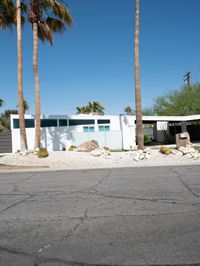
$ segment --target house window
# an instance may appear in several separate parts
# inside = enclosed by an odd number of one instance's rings
[[[41,119],[41,127],[57,127],[57,119]]]
[[[65,119],[59,119],[59,124],[60,128],[62,126],[67,126],[67,120]]]
[[[94,127],[83,127],[83,131],[86,132],[94,132]]]
[[[99,126],[99,131],[102,132],[110,131],[110,126],[108,126],[102,125],[104,126]]]
[[[90,120],[86,119],[70,119],[69,122],[69,126],[85,125],[87,125],[94,124],[95,122],[95,120],[91,120],[90,118]]]
[[[25,119],[25,128],[34,128],[35,126],[35,124],[34,119]],[[20,125],[19,127],[19,119],[13,119],[13,128],[15,129],[19,129]]]
[[[110,124],[110,120],[102,119],[98,119],[97,122],[99,124]]]

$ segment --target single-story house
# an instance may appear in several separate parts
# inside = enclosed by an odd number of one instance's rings
[[[98,141],[100,147],[106,146],[112,149],[123,149],[128,150],[134,148],[136,145],[136,138],[135,131],[136,127],[135,122],[135,116],[127,115],[105,115],[101,116],[97,115],[73,115],[69,116],[65,115],[41,115],[41,144],[49,150],[62,150],[71,146],[72,145],[78,145],[82,143],[93,139]],[[176,127],[185,132],[187,124],[191,124],[195,122],[200,122],[200,115],[192,115],[190,116],[143,116],[143,124],[148,126],[144,128],[148,135],[151,135],[152,139],[160,143],[164,142],[167,135],[172,134],[171,127],[175,128]],[[11,128],[12,152],[15,152],[20,149],[19,115],[11,115]],[[32,115],[25,115],[25,122],[28,146],[29,149],[34,149],[35,141],[35,117]],[[200,126],[198,126],[198,135],[200,141]]]

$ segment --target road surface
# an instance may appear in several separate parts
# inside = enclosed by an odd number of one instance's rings
[[[0,173],[0,266],[60,266],[119,265],[200,265],[200,166],[189,166],[169,167],[132,168],[96,170],[44,172]]]

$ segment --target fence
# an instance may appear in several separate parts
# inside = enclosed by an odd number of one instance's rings
[[[11,153],[12,151],[12,147],[11,132],[1,132],[0,135],[0,153]]]

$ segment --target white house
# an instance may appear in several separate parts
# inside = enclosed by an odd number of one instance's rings
[[[48,148],[48,150],[61,150],[69,147],[72,145],[78,145],[86,141],[94,139],[98,141],[100,147],[106,146],[112,149],[123,149],[128,150],[133,148],[136,146],[135,135],[135,116],[123,115],[106,115],[102,116],[94,115],[74,115],[70,116],[60,115],[50,115],[46,116],[44,114],[41,118],[41,142],[42,146]],[[153,138],[158,142],[163,142],[166,136],[169,132],[169,123],[176,122],[182,123],[182,127],[187,121],[200,121],[200,115],[194,115],[192,116],[143,116],[143,123],[153,125],[152,130]],[[11,115],[12,152],[15,152],[20,149],[19,115]],[[25,115],[25,122],[28,146],[29,149],[34,149],[35,141],[35,118],[31,115]]]

